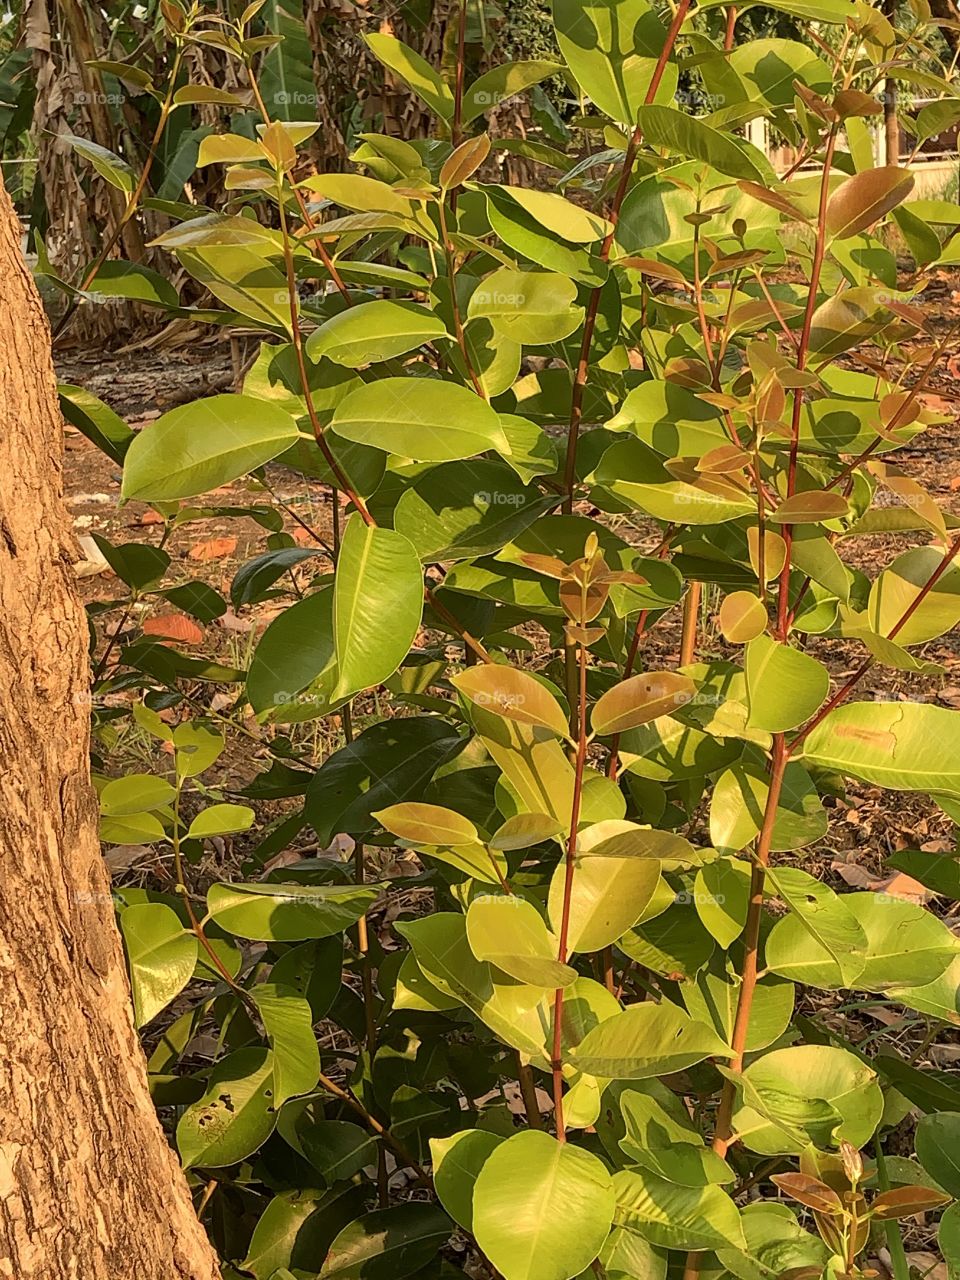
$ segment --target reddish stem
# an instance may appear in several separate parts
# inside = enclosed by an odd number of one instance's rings
[[[577,838],[580,816],[582,792],[587,749],[586,710],[586,678],[587,674],[586,651],[581,644],[578,648],[579,672],[578,722],[579,725],[571,817],[566,848],[564,890],[558,953],[559,963],[565,963],[568,955],[568,943]],[[553,1019],[552,1069],[556,1130],[557,1140],[562,1143],[567,1140],[563,1116],[562,1037],[563,988],[556,988]]]

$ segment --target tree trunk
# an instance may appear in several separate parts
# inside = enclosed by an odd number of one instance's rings
[[[212,1250],[193,1211],[186,1182],[162,1132],[147,1090],[144,1063],[132,1022],[128,987],[97,835],[96,807],[88,773],[87,632],[71,569],[70,532],[62,502],[62,423],[58,412],[47,324],[21,254],[19,225],[0,181],[0,564],[0,1279],[5,1280],[215,1280],[220,1273]]]

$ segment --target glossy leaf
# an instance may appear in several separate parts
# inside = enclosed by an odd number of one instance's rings
[[[330,428],[344,439],[370,446],[417,461],[440,462],[470,457],[491,448],[510,451],[497,415],[480,397],[455,383],[409,377],[389,377],[362,386],[353,391],[335,408]]]
[[[126,451],[122,491],[124,499],[157,501],[191,497],[211,491],[257,468],[293,445],[298,437],[295,420],[284,410],[241,395],[214,396],[169,411],[139,433]]]
[[[334,696],[341,698],[383,682],[397,669],[410,647],[420,625],[423,607],[423,583],[419,557],[409,540],[393,531],[365,525],[358,514],[347,523],[337,565],[333,605],[333,623],[338,675]]]
[[[199,943],[195,934],[187,929],[174,911],[162,903],[156,902],[130,906],[120,914],[120,925],[129,966],[136,1021],[138,1028],[149,1022],[178,995],[193,975],[197,960]]]
[[[648,1002],[633,1005],[589,1032],[569,1056],[576,1065],[590,1074],[609,1079],[638,1080],[665,1075],[682,1070],[710,1056],[730,1057],[732,1052],[709,1027],[692,1019],[676,1006],[664,1001],[659,1004]]]
[[[207,893],[208,916],[222,928],[241,937],[266,941],[297,941],[331,936],[350,926],[372,905],[378,894],[378,888],[347,885],[326,885],[256,884],[239,883],[235,884],[214,884]]]
[[[597,1257],[609,1230],[614,1212],[613,1182],[603,1164],[595,1155],[570,1144],[559,1144],[547,1133],[527,1131],[508,1139],[488,1156],[476,1180],[473,1201],[473,1230],[481,1249],[506,1280],[572,1280]]]

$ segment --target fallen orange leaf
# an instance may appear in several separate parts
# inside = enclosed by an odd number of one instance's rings
[[[142,628],[144,634],[187,644],[197,644],[203,640],[203,631],[194,621],[185,615],[171,613],[157,615],[145,621]]]
[[[193,546],[189,553],[189,559],[196,561],[209,561],[225,557],[233,553],[237,546],[237,538],[221,537],[198,543]]]

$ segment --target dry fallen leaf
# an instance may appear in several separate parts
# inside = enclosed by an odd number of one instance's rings
[[[221,537],[198,543],[193,546],[189,553],[189,558],[194,561],[205,562],[226,557],[234,552],[237,546],[237,538]]]
[[[915,1268],[918,1274],[924,1277],[924,1280],[948,1280],[948,1273],[946,1265],[935,1254],[923,1251],[915,1251],[907,1254],[907,1259],[912,1268]]]
[[[916,880],[904,873],[897,873],[887,877],[878,877],[856,863],[837,861],[832,861],[831,867],[847,884],[854,888],[880,893],[911,902],[926,903],[935,896]]]
[[[223,615],[216,620],[217,625],[225,630],[241,634],[246,634],[253,630],[256,624],[252,618],[241,618],[233,611],[228,609]]]
[[[924,885],[912,877],[904,873],[898,873],[883,883],[880,891],[889,896],[912,902],[925,903],[935,896],[926,889]]]
[[[882,885],[883,881],[856,863],[833,861],[830,867],[843,879],[845,883],[855,888],[875,891]]]
[[[143,634],[187,644],[199,644],[203,639],[203,632],[196,622],[182,614],[169,613],[157,615],[145,621],[142,626]]]

